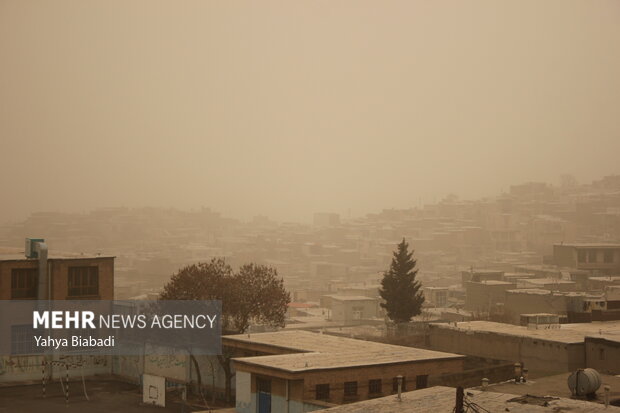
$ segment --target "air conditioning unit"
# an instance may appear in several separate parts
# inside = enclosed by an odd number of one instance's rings
[[[25,254],[26,258],[32,258],[36,259],[39,258],[38,252],[36,249],[36,244],[45,242],[45,239],[27,238],[25,240]]]

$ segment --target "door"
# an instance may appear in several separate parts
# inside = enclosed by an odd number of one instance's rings
[[[258,413],[271,413],[271,381],[266,379],[257,378],[258,407]]]

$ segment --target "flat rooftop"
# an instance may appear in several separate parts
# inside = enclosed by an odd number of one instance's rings
[[[327,295],[328,298],[329,296],[332,300],[341,301],[377,301],[377,299],[375,298],[363,296],[359,296],[333,295]]]
[[[569,412],[591,413],[598,412],[620,412],[620,408],[612,406],[606,409],[604,405],[590,402],[565,398],[545,398],[533,396],[526,399],[522,396],[486,391],[482,391],[467,389],[465,393],[465,402],[474,403],[479,406],[478,410],[471,409],[467,411],[527,413],[546,413]],[[367,412],[390,413],[398,413],[406,411],[425,413],[453,412],[455,405],[456,389],[447,387],[438,386],[419,390],[402,393],[401,401],[394,395],[347,404],[327,409],[324,412],[337,413],[362,413]],[[546,402],[546,406],[542,405]]]
[[[620,276],[598,276],[594,277],[589,277],[589,280],[602,281],[620,281]]]
[[[565,280],[561,279],[547,278],[525,278],[521,281],[531,284],[547,285],[548,284],[575,284],[575,281]]]
[[[562,244],[554,244],[554,246],[563,246],[567,247],[584,248],[620,248],[620,244],[612,243],[564,243]]]
[[[291,330],[268,333],[262,333],[247,335],[223,336],[223,345],[240,344],[259,344],[291,351],[291,354],[285,354],[237,358],[233,359],[238,363],[258,366],[293,373],[305,371],[333,369],[374,365],[397,364],[422,361],[465,358],[462,355],[394,345],[342,337],[299,330]]]
[[[512,381],[493,384],[489,384],[488,391],[511,394],[520,395],[531,394],[529,395],[544,396],[549,395],[558,397],[571,398],[571,393],[567,385],[567,380],[571,373],[564,373],[562,374],[542,377],[528,380],[526,383],[520,383],[516,384]],[[615,400],[620,398],[620,377],[611,375],[600,374],[602,383],[598,393],[600,397],[602,395],[603,385],[610,385],[610,400]],[[595,399],[595,401],[601,403],[601,399]]]
[[[516,285],[516,283],[514,282],[503,281],[497,280],[484,280],[480,281],[467,281],[470,283],[474,284],[493,285]]]
[[[56,252],[51,249],[48,253],[48,259],[52,260],[73,259],[84,259],[107,258],[115,258],[114,256],[90,254],[78,253],[74,253]],[[5,261],[37,261],[37,258],[25,258],[24,249],[4,247],[0,247],[0,262]]]
[[[500,335],[531,338],[549,342],[557,342],[565,344],[582,343],[586,336],[595,336],[614,337],[620,340],[620,321],[565,324],[560,324],[560,328],[556,329],[529,329],[524,326],[518,326],[509,324],[486,321],[466,321],[468,322],[448,323],[431,323],[431,328],[438,328],[456,330],[466,333],[471,332],[491,333]]]

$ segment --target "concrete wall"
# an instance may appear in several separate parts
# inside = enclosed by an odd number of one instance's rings
[[[466,282],[466,294],[465,309],[471,311],[487,312],[498,303],[504,303],[505,299],[506,291],[518,287],[513,283],[504,283],[498,284],[490,283],[490,284],[474,282]]]
[[[577,268],[577,252],[575,246],[565,245],[554,245],[553,250],[554,260],[555,264],[561,267]]]
[[[399,375],[404,376],[407,383],[406,390],[412,390],[416,389],[416,376],[428,376],[429,380],[436,375],[459,373],[463,371],[464,357],[444,360],[431,360],[397,364],[368,366],[315,371],[308,371],[296,374],[294,378],[288,379],[288,393],[286,389],[287,379],[279,377],[280,372],[275,373],[271,370],[248,365],[241,366],[243,372],[251,373],[253,378],[251,392],[256,393],[256,376],[271,380],[272,395],[285,398],[288,394],[289,406],[293,405],[289,401],[295,401],[302,404],[308,404],[326,407],[331,404],[342,404],[370,398],[389,395],[393,393],[393,379]],[[330,396],[328,400],[316,401],[316,387],[320,384],[328,384],[330,389]],[[344,396],[344,382],[357,381],[357,396]],[[369,394],[369,380],[381,379],[381,393]],[[238,375],[240,370],[236,370]]]
[[[43,364],[44,356],[38,355],[26,355],[22,356],[0,356],[0,383],[15,383],[32,382],[41,383],[43,376]],[[71,363],[82,363],[81,367],[70,366],[69,373],[70,378],[81,377],[81,375],[90,376],[100,374],[110,374],[111,370],[111,356],[73,356],[62,359]],[[60,365],[52,366],[47,365],[46,368],[46,375],[53,377],[57,377],[61,374],[64,379],[66,372],[66,368]]]
[[[256,413],[255,397],[256,395],[252,393],[252,387],[251,383],[252,377],[249,372],[238,371],[235,376],[236,388],[236,411],[239,413]]]
[[[316,384],[330,384],[330,398],[327,402],[339,404],[359,400],[363,400],[381,395],[385,396],[392,394],[393,378],[399,375],[404,376],[407,382],[407,390],[415,390],[416,376],[426,375],[430,377],[443,374],[463,372],[463,359],[452,359],[448,360],[431,360],[419,362],[394,365],[370,366],[355,368],[333,370],[328,373],[324,372],[309,372],[304,375],[304,400],[315,400]],[[353,398],[344,396],[344,382],[357,381],[358,385],[358,395]],[[369,394],[369,382],[373,379],[382,379],[382,389],[381,394]]]
[[[450,352],[497,360],[525,363],[530,372],[540,374],[558,374],[585,367],[584,343],[563,343],[546,341],[538,339],[485,332],[466,331],[432,325],[429,329],[429,347],[434,350]]]
[[[586,366],[595,369],[599,372],[605,374],[616,375],[620,374],[620,342],[606,339],[601,337],[586,337],[585,342],[585,348]]]
[[[522,293],[517,291],[510,291],[506,292],[506,299],[504,309],[506,320],[516,325],[520,324],[520,314],[544,313],[559,314],[566,315],[568,308],[568,297],[563,295],[553,294]]]
[[[332,306],[331,315],[332,321],[348,324],[353,324],[364,319],[373,318],[377,316],[377,312],[378,300],[361,300],[357,301],[349,300],[341,300],[333,299],[331,304]],[[357,320],[354,316],[355,311],[361,311],[361,316]]]

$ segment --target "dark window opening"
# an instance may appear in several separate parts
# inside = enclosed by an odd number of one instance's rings
[[[588,251],[588,261],[589,263],[593,263],[597,262],[597,255],[596,251]]]
[[[382,380],[380,379],[372,379],[370,380],[369,381],[369,394],[381,394],[382,392]]]
[[[357,395],[357,391],[358,385],[357,381],[352,381],[348,382],[344,382],[344,395],[347,396],[355,396]]]
[[[604,253],[604,262],[607,263],[613,263],[613,251],[609,250],[606,250]]]
[[[428,375],[420,375],[416,376],[416,389],[422,389],[428,387]]]
[[[38,292],[38,269],[34,268],[22,268],[20,269],[12,269],[11,274],[11,299],[36,299]]]
[[[316,399],[319,400],[328,400],[330,396],[330,388],[329,384],[320,384],[316,385]]]
[[[579,251],[578,254],[578,262],[583,263],[587,262],[586,261],[586,252],[584,251]]]
[[[98,267],[94,266],[90,266],[86,267],[70,267],[68,273],[68,296],[72,297],[87,296],[95,296],[99,295]]]

